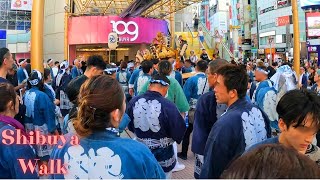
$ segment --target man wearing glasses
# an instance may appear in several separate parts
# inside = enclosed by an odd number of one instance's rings
[[[176,163],[176,158],[174,154],[173,143],[175,142],[180,143],[181,142],[186,129],[184,120],[175,104],[165,98],[170,84],[170,80],[166,76],[158,74],[152,77],[148,91],[141,95],[134,97],[128,104],[127,113],[131,120],[128,126],[129,130],[135,133],[137,140],[145,144],[151,151],[154,155],[166,174],[167,178],[171,178],[172,171]]]

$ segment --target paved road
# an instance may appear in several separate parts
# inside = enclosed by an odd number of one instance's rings
[[[172,179],[194,179],[194,162],[195,158],[192,152],[191,151],[191,143],[190,143],[188,155],[188,159],[187,160],[183,160],[179,158],[179,163],[181,163],[185,165],[186,167],[185,169],[178,172],[174,172],[172,176]],[[124,133],[121,134],[121,137],[128,138],[129,138],[128,134],[124,132]],[[178,152],[182,151],[181,150],[181,145],[178,145]],[[134,137],[134,133],[133,135],[130,131],[126,131],[131,135],[129,136]],[[192,141],[192,133],[191,135],[190,142]]]
[[[188,158],[187,160],[183,160],[179,158],[179,162],[181,165],[181,163],[185,165],[186,167],[185,169],[178,172],[174,172],[172,176],[172,179],[194,179],[194,161],[195,159],[194,154],[190,151],[191,147],[189,147]],[[181,146],[182,145],[178,145],[178,152],[180,152]]]

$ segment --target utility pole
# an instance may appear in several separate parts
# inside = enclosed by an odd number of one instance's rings
[[[44,0],[33,0],[32,10],[31,23],[31,68],[39,71],[42,72],[44,71],[43,58],[43,39],[44,9]]]
[[[294,69],[297,75],[297,78],[301,77],[300,76],[300,41],[299,26],[298,11],[298,7],[297,0],[292,0],[292,8],[293,26],[293,30],[294,44],[293,48],[294,60]]]

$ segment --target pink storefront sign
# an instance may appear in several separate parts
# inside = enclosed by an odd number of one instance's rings
[[[73,17],[69,18],[68,41],[69,45],[92,44],[104,44],[108,43],[108,34],[114,30],[119,36],[120,44],[130,44],[147,43],[151,43],[156,36],[158,32],[168,33],[168,26],[166,21],[162,20],[147,18],[138,17],[136,18],[121,18],[117,16],[84,16],[80,17]]]

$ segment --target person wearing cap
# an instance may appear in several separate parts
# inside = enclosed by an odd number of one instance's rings
[[[28,79],[29,76],[25,68],[26,68],[27,63],[27,59],[21,59],[19,60],[19,64],[20,68],[19,66],[17,73],[18,79],[18,83],[20,84],[24,81]]]
[[[46,136],[51,134],[54,135],[58,135],[55,119],[55,106],[53,102],[49,97],[44,91],[44,79],[42,74],[38,70],[33,70],[28,80],[28,89],[25,94],[23,98],[24,105],[26,106],[25,121],[24,123],[27,134],[28,133],[35,130],[41,132],[41,136],[42,135]],[[41,144],[35,145],[36,153],[39,158],[41,162],[46,161],[47,162],[51,153],[52,147],[46,143],[42,145]]]
[[[74,66],[71,71],[72,76],[72,80],[73,79],[83,74],[81,67],[81,62],[77,59],[75,59],[73,63],[74,63]]]
[[[128,104],[127,113],[131,120],[128,127],[130,131],[134,132],[137,137],[137,140],[148,146],[155,157],[166,174],[166,178],[171,178],[172,171],[176,163],[176,159],[174,154],[173,143],[176,142],[180,143],[186,129],[184,120],[174,103],[171,102],[165,98],[170,84],[170,80],[166,76],[158,74],[152,77],[148,91],[141,95],[134,97]]]
[[[179,154],[178,152],[178,157],[185,160],[187,159],[188,149],[190,141],[190,136],[193,130],[194,116],[194,114],[196,110],[196,106],[197,102],[201,95],[205,94],[205,93],[209,92],[209,86],[208,79],[205,73],[207,69],[208,65],[206,61],[202,60],[201,60],[197,62],[196,68],[196,72],[195,76],[189,78],[186,82],[183,89],[188,102],[189,102],[190,108],[188,112],[188,127],[183,139],[182,146],[182,150]]]
[[[189,56],[190,61],[194,64],[196,64],[197,60],[198,62],[198,57],[197,56],[194,52],[194,50],[191,50],[190,53],[190,58]]]

